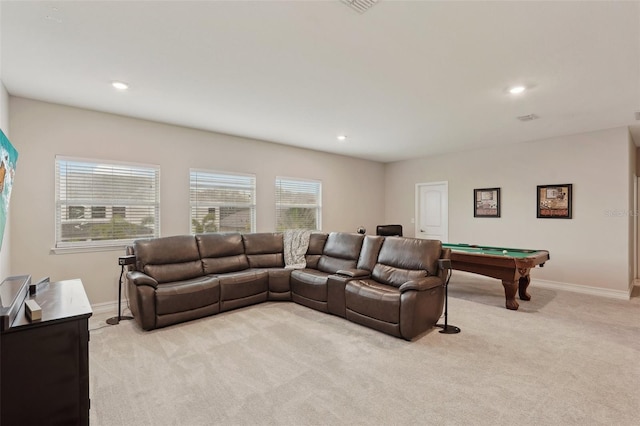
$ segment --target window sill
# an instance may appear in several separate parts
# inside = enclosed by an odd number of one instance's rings
[[[61,255],[62,254],[74,254],[95,252],[116,251],[123,251],[129,244],[118,244],[101,246],[69,247],[65,247],[51,248],[49,254]]]

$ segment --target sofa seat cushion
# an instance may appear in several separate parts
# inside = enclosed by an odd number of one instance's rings
[[[313,269],[301,269],[291,271],[291,292],[305,298],[323,302],[327,302],[327,282],[330,274]]]
[[[220,294],[219,282],[217,278],[213,277],[201,277],[193,279],[162,284],[158,286],[155,292],[156,304],[156,315],[162,315],[186,311],[199,308],[218,303]]]
[[[266,273],[268,277],[268,288],[270,292],[290,292],[290,275],[293,270],[289,269],[279,268],[257,268],[251,270],[258,271]]]
[[[243,298],[268,292],[269,275],[266,270],[248,270],[243,272],[230,273],[218,276],[220,283],[220,301],[226,301]]]
[[[364,280],[354,280],[347,282],[345,289],[345,301],[347,310],[350,310],[365,316],[389,323],[398,324],[400,321],[400,308],[401,294],[398,288],[382,284],[370,279]]]

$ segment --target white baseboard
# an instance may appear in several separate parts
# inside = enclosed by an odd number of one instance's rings
[[[117,316],[117,308],[118,304],[116,300],[111,302],[107,302],[92,304],[93,314],[97,315],[107,313],[112,313]],[[127,307],[126,301],[122,300],[121,311],[122,313]]]
[[[623,300],[628,300],[631,298],[631,294],[634,285],[634,281],[631,282],[628,290],[615,290],[567,283],[544,280],[536,279],[532,279],[530,285],[548,289],[569,291],[579,293]]]

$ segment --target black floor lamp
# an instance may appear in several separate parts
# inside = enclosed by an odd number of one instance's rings
[[[118,260],[119,265],[121,265],[121,272],[119,282],[118,308],[118,316],[110,318],[106,320],[106,323],[112,325],[116,325],[122,320],[131,320],[134,318],[130,316],[121,316],[121,311],[122,282],[125,266],[135,263],[135,255],[129,255],[125,256],[120,256]]]
[[[447,271],[447,277],[444,285],[445,291],[445,304],[444,317],[445,319],[444,324],[436,324],[436,328],[437,327],[443,328],[438,332],[445,334],[456,334],[461,332],[461,328],[448,324],[448,287],[449,281],[452,275],[451,259],[439,259],[438,263],[440,268]]]

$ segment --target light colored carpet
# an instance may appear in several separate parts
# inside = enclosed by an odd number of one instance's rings
[[[463,333],[445,336],[434,329],[411,343],[290,302],[269,302],[150,332],[142,332],[133,321],[125,321],[116,326],[103,327],[107,315],[91,318],[90,365],[91,423],[98,426],[117,425],[241,425],[248,424],[317,425],[335,424],[420,425],[634,425],[640,423],[640,298],[622,301],[531,287],[532,301],[522,303],[519,311],[506,311],[500,281],[455,272],[450,286],[449,323],[460,327]]]

